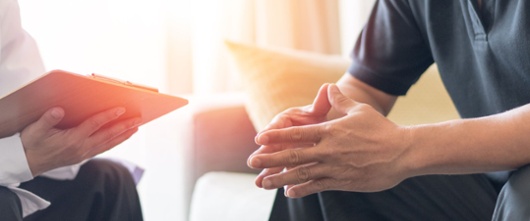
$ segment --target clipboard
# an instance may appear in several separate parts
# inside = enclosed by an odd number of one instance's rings
[[[116,120],[134,117],[141,117],[143,125],[189,103],[183,98],[160,93],[154,88],[93,74],[89,75],[82,75],[61,70],[53,70],[0,99],[0,137],[7,137],[21,131],[30,124],[36,121],[48,110],[53,107],[62,107],[65,112],[64,118],[56,127],[60,129],[65,129],[77,126],[86,119],[105,110],[115,107],[126,107],[126,112]]]

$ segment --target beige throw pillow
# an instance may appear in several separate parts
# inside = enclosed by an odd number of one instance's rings
[[[272,120],[274,116],[287,108],[311,104],[321,85],[327,82],[332,83],[337,81],[346,71],[350,62],[342,57],[286,49],[272,48],[264,48],[227,41],[226,45],[235,65],[237,73],[247,95],[246,108],[253,124],[258,132]],[[441,82],[436,66],[432,66],[410,90],[406,96],[399,98],[391,113],[389,114],[389,118],[398,124],[407,125],[436,122],[458,118],[457,113]]]
[[[300,106],[311,104],[321,85],[327,82],[332,83],[337,81],[345,72],[349,65],[349,61],[338,56],[332,56],[293,50],[274,48],[263,48],[237,43],[227,41],[226,43],[247,96],[246,107],[251,120],[257,131],[259,131],[267,125],[273,118],[277,114],[290,107]]]

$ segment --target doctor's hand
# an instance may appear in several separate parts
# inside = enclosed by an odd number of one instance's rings
[[[63,130],[54,127],[62,120],[65,115],[63,108],[54,107],[50,109],[42,115],[40,119],[26,127],[20,134],[22,142],[30,169],[34,176],[59,167],[75,164],[108,150],[131,137],[137,130],[142,121],[140,118],[134,118],[112,122],[108,127],[106,124],[116,119],[120,116],[125,113],[125,109],[120,107],[101,112],[87,119],[76,127]]]
[[[286,186],[285,194],[289,197],[302,197],[310,194],[328,190],[333,190],[369,192],[379,191],[391,188],[406,178],[411,176],[408,163],[410,155],[409,144],[410,130],[405,127],[401,127],[390,121],[370,106],[365,104],[355,102],[342,94],[336,85],[329,85],[327,94],[332,107],[346,116],[319,124],[298,126],[268,130],[260,134],[255,140],[265,148],[277,150],[252,155],[248,163],[253,168],[289,168],[281,173],[273,173],[263,176],[260,186],[266,189],[274,189]],[[308,142],[315,144],[307,146]],[[297,148],[283,148],[301,146]]]

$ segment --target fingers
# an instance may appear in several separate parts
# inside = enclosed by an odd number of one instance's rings
[[[128,139],[134,134],[138,131],[138,127],[134,127],[129,129],[115,137],[110,140],[109,141],[94,147],[89,147],[89,149],[87,153],[86,154],[85,158],[91,158],[108,150],[114,147]]]
[[[298,148],[311,147],[315,146],[315,143],[280,143],[282,144],[270,145],[264,145],[259,148],[250,155],[249,160],[252,156],[260,154],[272,153],[281,151],[289,149]]]
[[[328,190],[336,184],[336,181],[331,177],[333,169],[323,164],[308,164],[282,172],[284,173],[274,173],[261,179],[261,184],[255,183],[260,187],[268,190],[282,187],[286,188],[285,193],[286,197],[296,198],[303,197],[311,194]]]
[[[114,108],[95,115],[82,123],[78,126],[73,128],[62,130],[53,127],[62,120],[65,115],[64,110],[60,108],[53,108],[43,114],[39,120],[25,128],[20,135],[29,165],[33,174],[39,174],[43,172],[57,167],[74,164],[103,152],[121,143],[131,137],[138,129],[137,127],[142,123],[142,119],[135,118],[117,121],[110,124],[108,123],[120,117],[125,112],[125,108]]]
[[[304,197],[308,195],[328,190],[330,190],[333,185],[335,185],[336,181],[330,178],[323,178],[321,179],[311,180],[307,182],[297,185],[290,185],[288,189],[285,190],[285,195],[288,197],[293,198],[297,198]]]
[[[261,131],[261,132],[266,131],[273,129],[285,128],[293,125],[287,124],[291,122],[288,119],[288,114],[286,113],[280,113],[280,114],[275,116],[268,125],[265,126]],[[291,109],[289,109],[285,112],[292,112],[295,110]]]
[[[45,112],[36,123],[35,126],[37,130],[47,130],[54,127],[56,125],[63,119],[65,114],[63,109],[59,107],[54,107]]]
[[[312,125],[291,127],[282,129],[277,129],[264,132],[260,134],[256,137],[256,143],[262,145],[268,145],[284,143],[317,143],[321,140],[322,132],[322,125]]]
[[[323,164],[311,163],[287,170],[282,173],[272,174],[264,177],[262,181],[262,185],[264,189],[276,189],[282,187],[286,185],[299,184],[307,182],[311,180],[318,179],[329,175],[329,169]]]
[[[97,146],[101,144],[102,143],[106,143],[110,141],[131,129],[138,127],[142,122],[141,118],[133,118],[117,122],[110,126],[110,127],[99,130],[93,134],[89,137],[89,146]]]
[[[320,89],[312,104],[304,107],[291,108],[275,116],[267,126],[264,127],[258,135],[265,131],[274,129],[287,128],[287,127],[303,125],[309,123],[296,122],[295,118],[310,118],[304,121],[310,120],[312,118],[319,119],[324,118],[330,110],[331,106],[328,97],[328,88],[329,84],[323,84]]]
[[[80,125],[75,128],[74,127],[75,133],[76,133],[81,137],[87,137],[91,135],[95,132],[99,130],[102,126],[116,119],[125,113],[126,109],[122,107],[118,107],[103,112],[95,115],[82,122]]]
[[[280,173],[282,172],[284,168],[282,167],[277,167],[275,168],[269,168],[262,170],[262,172],[256,177],[255,182],[256,186],[263,188],[262,183],[264,178],[271,175]]]
[[[317,161],[321,159],[319,152],[316,148],[300,148],[296,149],[288,149],[283,151],[270,154],[262,154],[253,156],[249,159],[248,163],[250,168],[260,169],[278,167],[292,167]]]

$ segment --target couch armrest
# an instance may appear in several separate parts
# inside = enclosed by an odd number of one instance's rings
[[[244,97],[239,94],[227,94],[223,95],[217,95],[206,98],[198,98],[192,104],[193,114],[191,115],[193,124],[193,145],[194,171],[195,180],[207,172],[214,171],[247,172],[255,173],[258,171],[248,168],[246,162],[249,155],[259,147],[253,142],[256,132],[249,118],[244,106]]]
[[[204,174],[211,171],[219,171],[249,173],[257,173],[259,171],[248,168],[246,162],[249,155],[259,147],[253,142],[256,132],[248,116],[244,106],[244,94],[235,93],[213,95],[203,96],[192,96],[186,97],[189,101],[188,105],[179,110],[174,133],[177,141],[177,147],[182,149],[184,156],[182,162],[184,174],[184,200],[189,207],[196,181]]]

